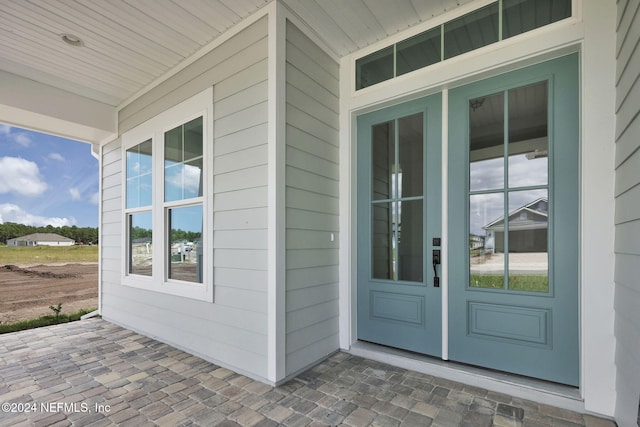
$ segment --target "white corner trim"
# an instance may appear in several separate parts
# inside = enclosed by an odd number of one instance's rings
[[[340,63],[340,106],[339,153],[339,261],[339,344],[341,349],[348,350],[356,338],[356,296],[355,292],[357,276],[356,259],[356,252],[355,219],[356,206],[353,195],[355,191],[355,178],[357,171],[355,159],[355,145],[350,142],[355,141],[356,135],[355,127],[352,123],[352,115],[348,110],[347,100],[350,92],[350,81],[349,76],[351,72],[348,60],[343,59]]]
[[[99,144],[98,149],[99,154],[98,159],[98,166],[99,170],[98,175],[98,232],[98,240],[99,238],[98,247],[98,305],[97,310],[100,315],[102,314],[103,298],[103,263],[102,261],[104,229],[103,222],[103,185],[104,171],[103,166],[104,146]]]
[[[616,72],[615,49],[616,8],[605,2],[583,1],[582,10],[585,29],[581,55],[581,192],[580,196],[581,228],[581,265],[580,269],[581,295],[581,389],[587,411],[613,416],[616,407],[615,324],[614,289],[615,265],[614,243],[615,229],[614,205],[615,171],[615,80]]]
[[[285,183],[286,101],[285,93],[286,81],[286,17],[282,6],[277,0],[267,7],[268,15],[268,152],[268,191],[268,232],[267,321],[267,379],[274,384],[286,376],[286,276]]]
[[[441,152],[442,161],[441,166],[441,240],[441,270],[442,326],[441,358],[448,361],[449,327],[449,303],[448,293],[449,289],[448,274],[448,169],[448,128],[449,124],[448,109],[448,89],[442,90],[442,102],[441,117],[442,121],[441,132],[441,137],[442,141]]]

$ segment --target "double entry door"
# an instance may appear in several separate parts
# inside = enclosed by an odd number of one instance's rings
[[[448,95],[448,139],[442,139],[442,93],[358,116],[357,165],[358,300],[357,331],[358,339],[438,357],[443,355],[443,341],[450,360],[576,386],[579,382],[578,249],[579,217],[578,58],[575,54],[449,90]],[[447,281],[442,282],[442,213],[446,213]],[[448,171],[442,176],[443,157]],[[446,305],[448,317],[441,316]]]

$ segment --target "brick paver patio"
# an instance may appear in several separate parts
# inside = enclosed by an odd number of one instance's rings
[[[15,333],[0,336],[0,426],[128,426],[305,426],[337,425],[354,426],[522,426],[567,426],[607,427],[616,426],[613,422],[504,395],[342,353],[338,353],[284,385],[274,388],[210,363],[167,345],[98,319],[84,321]]]

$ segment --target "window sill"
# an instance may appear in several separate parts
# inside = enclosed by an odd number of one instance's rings
[[[123,276],[122,285],[143,290],[153,292],[182,297],[197,300],[213,303],[213,290],[211,285],[196,283],[173,281],[159,281],[151,277],[137,276],[135,275]]]

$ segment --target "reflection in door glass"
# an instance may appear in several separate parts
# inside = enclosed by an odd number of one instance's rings
[[[498,189],[502,189],[504,185],[504,93],[500,93],[473,99],[469,101],[469,108],[470,142],[469,153],[470,191],[476,191]]]
[[[393,178],[395,173],[395,122],[391,121],[376,125],[372,127],[372,200],[388,200],[395,197],[395,187]]]
[[[497,94],[472,99],[469,103],[470,140],[469,145],[469,285],[473,287],[496,288],[534,292],[549,292],[548,220],[549,186],[548,159],[549,153],[548,130],[548,82],[543,82],[516,88]],[[508,158],[505,163],[505,139]],[[509,109],[504,109],[505,95]]]
[[[395,264],[396,266],[394,240],[393,235],[395,234],[394,203],[372,203],[372,214],[371,224],[372,230],[372,277],[377,279],[390,280],[395,279]]]
[[[508,168],[509,188],[542,185],[548,184],[548,164],[547,99],[547,81],[539,83],[515,89],[509,90],[509,142],[508,147],[509,161]]]
[[[423,200],[399,201],[398,204],[397,247],[398,280],[415,281],[421,282],[423,279]]]
[[[546,189],[536,189],[538,190],[514,191],[509,193],[508,245],[509,289],[538,292],[545,292],[549,291],[548,270],[548,193]]]
[[[423,213],[424,163],[424,129],[423,112],[372,126],[371,133],[372,178],[371,203],[371,233],[372,278],[386,280],[423,281],[423,230],[424,218]]]
[[[421,196],[423,192],[423,123],[422,112],[414,115],[405,117],[398,119],[398,136],[399,140],[398,157],[398,197],[404,197]]]
[[[470,235],[469,240],[470,286],[488,288],[504,289],[504,273],[505,269],[504,248],[504,225],[500,223],[504,215],[504,192],[470,195],[469,200]]]

